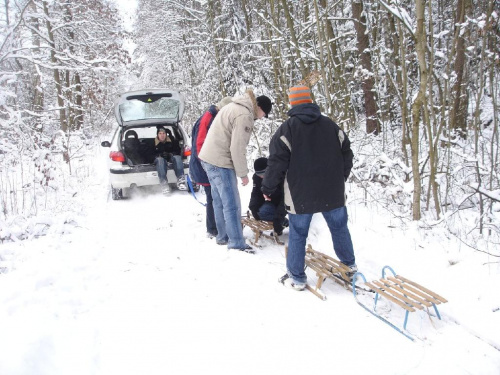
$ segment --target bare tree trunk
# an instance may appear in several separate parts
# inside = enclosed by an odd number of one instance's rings
[[[482,155],[481,149],[484,147],[481,141],[482,135],[481,128],[480,107],[487,83],[489,77],[491,92],[490,91],[493,107],[493,135],[491,141],[491,177],[484,175],[484,166],[487,162],[483,156],[475,162],[476,172],[476,181],[479,187],[486,186],[493,191],[495,165],[498,166],[498,141],[499,137],[498,128],[498,113],[497,92],[498,82],[494,85],[494,71],[496,67],[488,61],[489,50],[496,50],[498,47],[494,33],[490,32],[481,34],[482,38],[481,43],[481,52],[478,70],[477,94],[475,100],[476,104],[473,119],[474,141],[474,153],[477,155]],[[479,208],[480,212],[479,231],[481,235],[484,231],[484,224],[486,207],[486,202],[482,194],[479,194]],[[494,0],[490,0],[486,14],[486,24],[490,23],[494,7]],[[491,212],[492,206],[492,202],[487,210]],[[495,153],[495,138],[497,147]],[[487,181],[491,178],[489,186]],[[488,76],[483,73],[489,72]]]
[[[456,81],[452,88],[452,96],[453,100],[452,107],[450,114],[450,121],[452,129],[458,130],[458,134],[462,137],[466,137],[467,127],[466,120],[467,122],[468,97],[466,87],[467,78],[466,69],[466,57],[465,53],[466,41],[466,37],[468,33],[462,33],[460,29],[465,21],[467,16],[470,12],[471,6],[471,0],[458,0],[456,17],[455,21],[456,35],[457,35],[456,44],[454,70],[456,77]]]
[[[35,69],[32,85],[33,89],[32,106],[31,107],[34,112],[39,112],[43,110],[44,100],[44,96],[41,85],[41,77],[38,70]],[[28,22],[32,30],[32,41],[33,45],[37,47],[32,52],[39,53],[41,44],[40,41],[40,30],[39,26],[38,18],[34,17],[30,17]],[[36,9],[35,4],[32,3],[30,7],[34,14],[36,13]],[[40,122],[36,128],[42,132],[43,126],[44,125]],[[6,3],[8,4],[8,0]]]
[[[416,45],[416,50],[420,74],[420,79],[419,90],[412,106],[412,137],[411,141],[412,159],[412,166],[414,186],[413,201],[413,220],[420,220],[421,216],[420,202],[421,200],[421,179],[419,167],[419,137],[421,113],[423,106],[427,105],[426,100],[427,78],[427,67],[425,55],[426,51],[425,11],[425,0],[415,0],[417,22],[415,35]]]
[[[424,106],[424,123],[426,127],[429,138],[428,140],[429,156],[429,170],[430,168],[427,202],[426,210],[429,210],[431,199],[430,195],[431,191],[434,199],[434,205],[437,217],[438,220],[441,215],[441,206],[439,198],[439,186],[436,179],[437,179],[439,156],[439,150],[437,146],[441,130],[437,125],[434,106]],[[429,52],[428,83],[428,95],[429,103],[435,103],[434,98],[433,82],[434,62],[434,50],[430,47]],[[434,46],[434,34],[432,9],[430,1],[429,3],[429,44]]]
[[[68,125],[66,115],[65,103],[64,102],[62,84],[59,69],[53,67],[53,74],[57,97],[57,101],[59,109],[59,119],[61,130],[65,133],[68,129]],[[50,51],[51,61],[54,65],[57,64],[56,51],[54,36],[50,20],[50,16],[48,8],[48,0],[43,0],[43,7],[44,13],[46,17],[46,24],[49,43],[51,49]]]
[[[221,64],[221,56],[220,49],[218,43],[214,41],[215,36],[215,20],[216,16],[215,12],[216,6],[214,0],[209,0],[207,8],[208,9],[207,14],[207,20],[209,25],[208,29],[210,30],[210,34],[214,51],[215,61],[217,67],[217,71],[219,75],[219,91],[223,97],[227,95],[224,79],[223,70]]]
[[[82,88],[79,71],[75,71],[73,78],[67,70],[67,94],[69,106],[69,128],[73,130],[77,130],[81,128],[84,118],[82,104]],[[71,9],[71,3],[67,2],[65,6],[65,21],[69,23],[73,21],[73,15]],[[69,29],[69,42],[70,40],[69,48],[71,53],[75,53],[74,48],[75,36],[73,30]],[[75,89],[72,89],[73,85]]]
[[[490,151],[491,155],[490,170],[490,177],[489,175],[490,183],[488,187],[492,192],[495,188],[495,178],[495,167],[499,165],[499,125],[497,116],[493,116],[493,135],[491,141]],[[489,68],[489,76],[490,90],[492,94],[492,99],[493,113],[499,113],[498,99],[497,95],[498,91],[498,82],[499,81],[495,82],[495,68],[492,63]],[[490,222],[493,215],[494,203],[492,199],[489,206],[488,210],[490,214]],[[491,228],[489,233],[491,236]]]
[[[9,10],[9,0],[5,0],[4,3],[5,12],[4,10],[6,25],[10,25]]]
[[[407,145],[410,144],[410,138],[408,135],[410,125],[409,124],[409,110],[407,96],[408,91],[406,65],[404,42],[404,34],[402,29],[400,20],[396,20],[394,16],[389,11],[388,15],[389,21],[389,28],[392,38],[393,50],[392,54],[395,67],[394,69],[396,74],[396,83],[395,92],[399,94],[401,110],[401,149],[406,167],[410,165],[409,156],[407,150]],[[408,180],[409,182],[409,176],[407,176]]]
[[[366,119],[366,129],[367,133],[379,134],[380,130],[380,124],[378,118],[378,107],[376,101],[374,90],[374,80],[371,59],[371,55],[368,35],[366,25],[366,18],[363,13],[363,0],[352,0],[352,11],[357,37],[358,52],[362,67],[364,71],[362,84],[364,96]]]
[[[298,39],[295,32],[294,26],[294,22],[291,15],[288,7],[287,0],[282,0],[282,4],[286,19],[287,23],[291,36],[293,47],[291,50],[294,50],[300,67],[300,70],[302,74],[302,78],[306,77],[308,73],[300,52],[299,44]]]
[[[330,87],[326,84],[327,82],[324,51],[324,44],[322,35],[323,31],[322,23],[323,23],[320,19],[320,17],[317,0],[315,0],[314,5],[316,17],[317,30],[318,40],[320,55],[320,63],[322,78],[324,85],[325,90],[324,94],[326,98],[326,106],[325,111],[330,117],[334,117],[333,116],[331,105],[331,98],[329,88]]]
[[[276,102],[276,106],[275,118],[284,118],[286,114],[288,106],[287,83],[283,68],[284,64],[284,60],[281,51],[280,45],[275,48],[272,43],[266,45],[271,58],[271,63],[273,72],[276,96],[275,100]],[[270,13],[267,13],[267,18],[269,19],[273,26],[277,28],[277,21],[279,17],[277,13],[275,0],[269,0],[269,7]],[[266,23],[266,33],[270,41],[274,37],[273,27]],[[274,129],[270,130],[274,133]],[[273,111],[274,113],[274,106]]]
[[[75,115],[74,124],[76,130],[80,130],[83,124],[84,120],[83,101],[82,86],[79,72],[76,72],[74,77],[75,91],[74,100],[75,98],[75,106],[74,117]]]
[[[348,85],[344,76],[345,72],[345,65],[342,60],[342,53],[338,43],[338,39],[335,34],[335,29],[332,21],[325,19],[325,26],[328,44],[328,60],[330,67],[328,71],[328,79],[324,84],[329,87],[328,90],[331,94],[330,100],[332,101],[330,105],[332,113],[335,117],[340,118],[339,125],[345,130],[343,123],[354,124],[356,119],[351,100],[351,94]],[[327,9],[327,0],[319,0],[319,4],[326,14],[329,14],[330,9]]]
[[[252,28],[252,20],[248,13],[247,8],[247,1],[249,0],[242,0],[241,2],[242,10],[244,15],[246,27],[246,34],[249,35]]]

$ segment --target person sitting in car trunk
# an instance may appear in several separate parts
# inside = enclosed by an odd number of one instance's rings
[[[177,179],[177,188],[180,190],[187,190],[186,182],[184,174],[184,169],[179,142],[170,135],[167,134],[167,130],[160,126],[157,131],[157,136],[155,139],[155,163],[163,193],[168,195],[171,191],[167,178],[168,162],[172,163]]]

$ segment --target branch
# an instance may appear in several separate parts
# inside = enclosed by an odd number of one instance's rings
[[[20,13],[20,17],[17,23],[10,31],[10,32],[5,35],[4,41],[0,47],[0,51],[2,51],[10,36],[17,28],[20,24],[24,22],[24,18],[23,17],[24,13],[28,7],[32,2],[32,0],[29,0],[25,5],[23,9],[22,9]]]
[[[401,21],[405,27],[410,33],[413,37],[415,37],[415,33],[411,26],[410,22],[411,20],[406,12],[406,11],[400,9],[399,6],[396,8],[392,7],[383,0],[378,0],[379,3],[389,12],[394,15],[397,19]]]
[[[491,192],[493,191],[483,189],[481,186],[473,186],[469,184],[468,186],[480,194],[481,194],[497,202],[500,202],[500,195],[499,195],[495,192]]]
[[[489,255],[490,256],[500,258],[500,255],[494,254],[491,253],[485,250],[482,250],[475,247],[471,244],[467,243],[454,233],[450,231],[448,231],[448,232],[461,242],[470,248],[476,251],[484,253]]]

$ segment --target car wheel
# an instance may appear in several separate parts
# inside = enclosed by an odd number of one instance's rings
[[[120,194],[122,199],[125,199],[130,198],[130,188],[122,188],[121,190],[121,194]]]
[[[120,189],[116,189],[112,187],[111,186],[112,199],[115,200],[120,200],[122,197],[122,190]]]

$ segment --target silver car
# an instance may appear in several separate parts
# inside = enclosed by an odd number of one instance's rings
[[[159,185],[159,179],[154,162],[155,139],[158,127],[164,127],[169,135],[179,142],[184,168],[184,173],[188,175],[189,158],[191,154],[191,140],[180,123],[184,112],[184,98],[179,92],[166,89],[151,89],[147,90],[129,92],[121,94],[115,104],[115,114],[118,125],[111,141],[105,141],[100,144],[104,147],[110,147],[109,166],[112,199],[116,200],[130,196],[130,188]],[[176,187],[177,178],[170,162],[169,163],[167,178],[171,187]],[[192,189],[198,190],[197,186]]]

